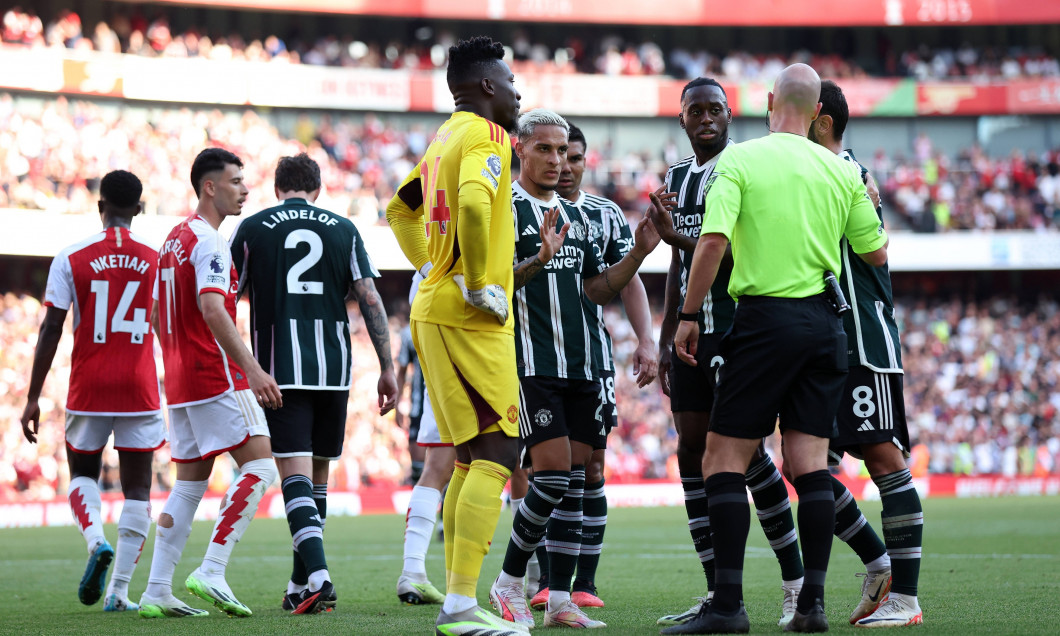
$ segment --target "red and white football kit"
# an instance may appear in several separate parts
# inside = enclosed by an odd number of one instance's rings
[[[165,426],[160,414],[160,395],[153,350],[154,336],[149,322],[156,283],[157,257],[153,247],[126,228],[112,227],[66,248],[55,257],[50,268],[44,305],[73,311],[74,341],[69,389],[66,408],[66,439],[69,450],[82,453],[96,453],[103,449],[113,429],[116,450],[153,451],[165,443]]]
[[[165,388],[170,410],[172,459],[178,462],[198,461],[238,448],[254,435],[269,435],[263,412],[251,394],[245,372],[228,358],[203,318],[199,304],[200,294],[219,293],[225,296],[225,307],[234,322],[236,317],[235,298],[238,283],[227,243],[215,229],[199,215],[193,214],[171,231],[159,252],[159,295],[160,333],[165,369]]]

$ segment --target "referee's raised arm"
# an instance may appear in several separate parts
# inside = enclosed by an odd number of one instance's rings
[[[846,162],[805,138],[820,109],[820,78],[810,66],[795,63],[780,74],[768,99],[771,135],[731,147],[723,154],[706,186],[704,220],[689,276],[685,306],[699,306],[711,287],[727,244],[732,242],[733,269],[728,292],[738,302],[733,324],[720,345],[725,362],[720,370],[703,468],[713,533],[717,583],[712,603],[694,619],[698,633],[744,633],[750,628],[742,599],[742,568],[750,515],[743,476],[761,438],[774,432],[779,414],[786,469],[800,498],[799,530],[802,540],[805,575],[796,613],[787,631],[823,631],[828,628],[823,608],[824,583],[834,526],[834,498],[827,468],[827,449],[847,370],[847,342],[838,313],[843,302],[828,293],[826,277],[841,270],[840,238],[846,236],[856,252],[872,265],[885,263],[887,238],[857,172]],[[699,326],[683,319],[674,340],[680,356],[691,365]]]

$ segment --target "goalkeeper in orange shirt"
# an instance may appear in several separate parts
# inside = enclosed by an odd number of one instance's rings
[[[476,589],[481,567],[500,514],[500,495],[518,458],[519,391],[511,303],[513,291],[514,227],[511,210],[511,145],[509,134],[518,119],[520,99],[501,44],[486,37],[475,37],[450,47],[447,80],[455,101],[455,113],[441,126],[420,163],[408,175],[387,208],[387,218],[406,257],[425,276],[411,310],[411,331],[443,443],[454,444],[458,456],[443,508],[447,593],[436,624],[436,634],[451,636],[489,631],[500,636],[520,636],[527,628],[503,620],[477,606]]]

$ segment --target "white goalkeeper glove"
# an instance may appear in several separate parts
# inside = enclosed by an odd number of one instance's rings
[[[496,317],[501,325],[506,324],[508,317],[508,303],[503,287],[496,284],[486,286],[478,290],[470,290],[466,287],[463,274],[453,275],[453,280],[459,287],[466,302],[477,309]]]

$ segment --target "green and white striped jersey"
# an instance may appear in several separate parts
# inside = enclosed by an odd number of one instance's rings
[[[852,310],[843,315],[844,328],[848,336],[848,359],[851,366],[863,366],[880,373],[903,373],[898,327],[894,315],[893,299],[888,266],[874,267],[864,262],[853,250],[844,237],[841,242],[843,263],[840,281]],[[845,150],[838,156],[859,166],[863,179],[867,171],[856,159],[851,150]],[[882,208],[878,207],[877,212],[882,223]]]
[[[568,221],[571,225],[563,245],[546,267],[515,293],[514,303],[517,365],[520,377],[535,376],[591,380],[595,379],[591,350],[590,318],[582,303],[582,280],[600,274],[606,267],[597,245],[592,239],[589,220],[579,209],[555,195],[547,201],[534,198],[517,182],[512,184],[512,205],[516,238],[515,264],[536,255],[540,248],[540,227],[545,211],[558,208],[557,232]]]
[[[694,154],[670,166],[665,179],[666,191],[677,193],[677,205],[671,212],[675,230],[682,235],[697,239],[700,235],[704,213],[705,187],[722,152],[701,165],[697,165]],[[731,325],[735,311],[735,301],[728,295],[728,286],[731,273],[731,268],[722,267],[719,272],[701,307],[704,314],[704,333],[724,333]],[[683,308],[683,300],[686,294],[688,276],[691,268],[693,253],[681,250],[680,294],[682,311],[693,314],[696,308]]]
[[[618,205],[606,198],[581,191],[577,199],[570,202],[588,218],[592,240],[596,243],[607,266],[614,265],[632,250],[634,243],[633,234],[623,212]],[[593,363],[599,371],[614,371],[612,339],[603,321],[603,308],[590,300],[582,293],[583,306],[590,319],[590,335],[592,346]]]
[[[274,377],[281,388],[339,390],[351,388],[350,332],[345,300],[353,282],[362,278],[381,276],[370,260],[358,231],[352,222],[300,199],[289,199],[249,217],[238,226],[230,241],[234,265],[239,275],[239,294],[248,293],[251,309],[251,337],[255,356],[264,369]]]

